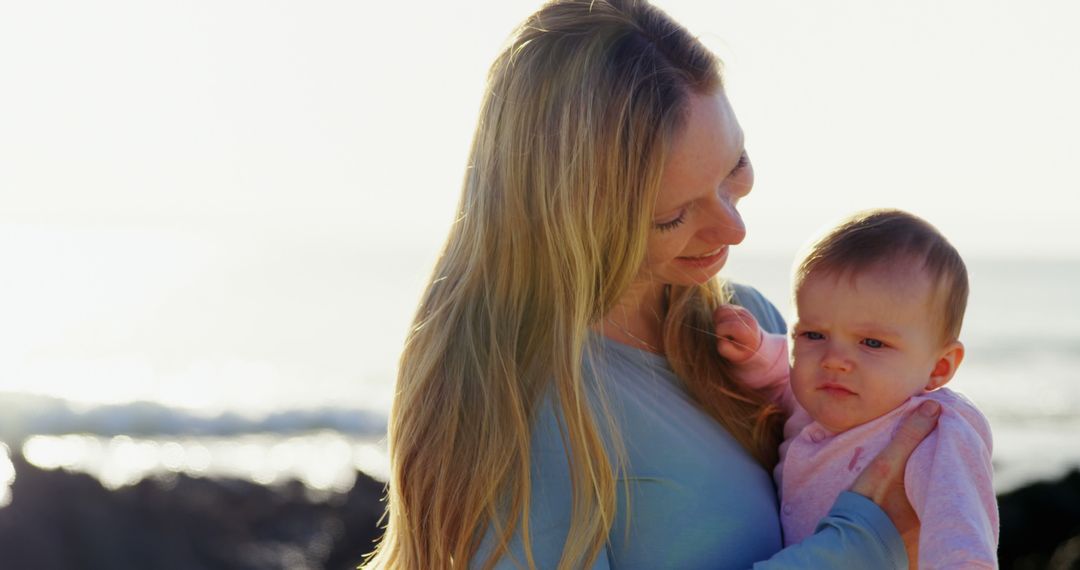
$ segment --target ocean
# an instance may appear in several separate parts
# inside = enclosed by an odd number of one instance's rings
[[[398,354],[432,261],[431,252],[381,253],[281,246],[270,255],[251,244],[222,249],[182,238],[171,241],[172,262],[152,264],[153,272],[134,275],[134,284],[123,285],[89,261],[75,269],[62,261],[37,270],[78,281],[107,297],[104,309],[96,313],[79,305],[81,322],[59,320],[87,298],[48,299],[48,307],[0,306],[39,318],[32,328],[0,331],[7,348],[0,352],[0,495],[0,504],[10,500],[6,485],[15,476],[7,456],[17,448],[36,466],[89,472],[113,489],[150,475],[177,473],[239,477],[267,484],[297,478],[317,493],[348,490],[358,469],[383,480],[387,475],[385,427]],[[969,258],[972,291],[962,337],[968,353],[950,387],[968,396],[989,418],[994,434],[995,486],[1000,493],[1035,480],[1058,477],[1080,463],[1080,301],[1080,259],[1023,259]],[[723,274],[757,287],[787,315],[790,310],[787,283],[791,259],[780,256],[740,256],[737,250]],[[4,286],[30,300],[34,284],[15,281]],[[108,237],[114,250],[144,246],[116,235]],[[94,248],[92,244],[57,248],[74,258]],[[46,325],[63,325],[63,336],[48,332]],[[116,262],[105,269],[116,272],[127,266]]]

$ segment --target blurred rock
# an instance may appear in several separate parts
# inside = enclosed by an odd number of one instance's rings
[[[41,470],[17,455],[11,458],[17,472],[10,505],[0,510],[0,568],[21,570],[224,569],[354,569],[371,549],[378,534],[376,525],[382,511],[383,484],[360,473],[350,493],[323,501],[313,500],[303,485],[297,482],[269,488],[242,480],[208,479],[180,475],[147,480],[110,492],[89,474]]]
[[[1049,482],[1038,482],[998,496],[1001,519],[1001,538],[999,546],[999,558],[1002,568],[1017,570],[1080,570],[1080,471],[1074,470],[1060,480]]]

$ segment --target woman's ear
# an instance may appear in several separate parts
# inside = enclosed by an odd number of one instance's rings
[[[965,353],[963,344],[958,341],[953,341],[946,346],[941,352],[929,377],[929,381],[925,389],[930,392],[943,386],[951,380],[962,361]]]

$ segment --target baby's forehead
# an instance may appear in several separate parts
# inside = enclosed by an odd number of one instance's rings
[[[831,280],[837,283],[843,282],[854,288],[860,284],[879,285],[883,284],[913,290],[925,287],[927,295],[932,295],[936,288],[931,275],[922,260],[907,258],[899,258],[892,260],[883,260],[864,266],[818,267],[805,276],[803,280],[797,284],[797,289],[809,282],[819,280]]]
[[[901,260],[893,262],[883,262],[861,268],[817,268],[803,279],[796,289],[794,299],[801,316],[800,289],[811,283],[826,287],[839,286],[845,289],[843,295],[846,300],[855,301],[855,297],[876,296],[886,289],[889,297],[916,313],[914,321],[924,321],[920,317],[925,316],[925,326],[931,329],[942,328],[944,323],[940,316],[946,300],[944,284],[941,279],[936,279],[920,260]]]

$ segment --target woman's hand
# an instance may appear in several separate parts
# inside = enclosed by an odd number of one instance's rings
[[[850,490],[869,498],[885,511],[903,538],[908,555],[910,567],[914,567],[918,559],[918,549],[920,522],[909,501],[904,486],[904,475],[907,462],[914,449],[935,429],[941,406],[933,401],[925,401],[915,411],[902,421],[891,441],[872,461],[854,482]]]
[[[732,363],[738,365],[747,363],[757,354],[762,343],[762,331],[754,316],[747,309],[736,305],[727,304],[721,306],[714,311],[714,328],[717,338],[717,349],[720,355]]]

